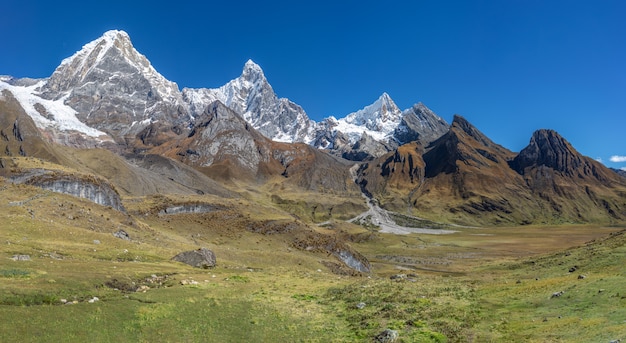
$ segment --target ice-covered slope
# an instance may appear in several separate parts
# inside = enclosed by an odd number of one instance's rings
[[[11,84],[11,79],[7,77],[0,77],[0,93],[5,90],[10,92],[20,104],[24,110],[33,120],[38,128],[44,128],[53,129],[57,131],[71,131],[95,138],[106,139],[109,137],[103,132],[88,126],[77,119],[75,110],[64,104],[65,97],[55,100],[50,100],[44,99],[38,96],[38,89],[47,82],[44,79],[30,86],[20,86]]]

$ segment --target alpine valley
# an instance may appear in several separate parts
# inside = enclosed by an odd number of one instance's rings
[[[45,314],[33,317],[40,331],[33,333],[30,324],[11,322],[17,333],[6,337],[9,327],[0,327],[7,340],[49,341],[62,336],[47,325],[45,315],[61,316],[72,328],[60,325],[71,341],[146,341],[155,339],[169,341],[255,341],[522,341],[595,341],[608,341],[624,329],[624,297],[613,291],[624,278],[623,265],[611,256],[624,256],[624,232],[614,233],[626,224],[626,177],[583,155],[554,130],[537,129],[524,149],[516,153],[492,141],[462,116],[455,115],[451,125],[420,102],[402,111],[386,92],[372,103],[341,118],[329,117],[319,122],[311,120],[301,106],[275,93],[259,64],[247,60],[239,77],[218,88],[183,88],[162,76],[133,46],[127,32],[111,30],[61,62],[48,79],[0,77],[0,133],[1,253],[14,259],[0,262],[0,308],[3,318],[33,315],[26,306],[43,306]],[[177,252],[208,246],[217,256],[217,265],[207,271],[169,261]],[[546,292],[566,290],[571,303],[544,300]],[[589,282],[565,280],[569,267],[586,272]],[[591,296],[614,297],[615,306],[602,299],[598,308],[588,306]],[[198,319],[204,316],[221,316],[232,324]],[[100,318],[89,310],[102,297]],[[512,296],[517,305],[503,304],[500,296]],[[107,316],[125,318],[126,324],[101,319]],[[604,326],[605,330],[584,330],[586,326]],[[542,293],[534,299],[528,290]],[[613,314],[601,320],[604,310]]]

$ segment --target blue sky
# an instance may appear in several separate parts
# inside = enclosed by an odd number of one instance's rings
[[[108,1],[104,2],[4,0],[0,6],[0,30],[3,34],[0,52],[0,73],[21,77],[48,77],[61,61],[109,29],[121,29],[128,32],[136,48],[149,59],[158,71],[181,87],[217,87],[238,76],[247,58],[260,64],[277,94],[301,105],[314,120],[331,115],[341,117],[373,102],[386,91],[403,110],[420,101],[450,122],[454,113],[462,115],[496,142],[516,152],[526,146],[534,130],[546,127],[558,131],[582,153],[615,168],[626,168],[626,1],[565,1],[505,0],[483,1],[234,1]]]

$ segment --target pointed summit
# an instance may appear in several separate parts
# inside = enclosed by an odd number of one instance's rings
[[[288,142],[303,141],[313,130],[314,122],[310,120],[303,109],[298,105],[285,98],[278,98],[265,76],[261,67],[252,60],[248,60],[245,64],[241,75],[219,88],[213,89],[183,89],[184,97],[189,99],[190,107],[194,113],[202,112],[206,105],[214,101],[219,101],[240,115],[257,130],[267,137],[275,141]]]
[[[345,123],[359,126],[363,126],[370,130],[383,133],[383,136],[389,134],[399,123],[401,118],[402,112],[387,93],[383,93],[375,102],[356,112],[348,114],[343,120]]]
[[[63,60],[41,89],[41,97],[50,100],[61,100],[77,112],[76,117],[89,126],[105,132],[117,138],[135,134],[143,129],[148,122],[161,120],[186,126],[186,108],[177,84],[168,80],[155,70],[147,58],[134,48],[128,34],[119,30],[110,30],[91,42],[84,45],[81,50]]]
[[[112,82],[123,78],[127,75],[136,78],[137,74],[143,76],[159,97],[175,100],[179,95],[178,85],[166,79],[154,69],[148,59],[134,48],[129,36],[125,31],[117,30],[109,30],[97,39],[84,45],[80,50],[70,57],[64,59],[51,76],[46,85],[43,95],[58,97],[63,96],[63,93],[90,82],[98,82],[103,81]],[[106,80],[103,76],[109,76]]]
[[[243,73],[263,73],[263,71],[261,67],[251,59],[248,59],[244,65]]]
[[[488,147],[496,146],[496,144],[488,138],[468,121],[463,117],[459,115],[454,115],[452,125],[451,125],[453,129],[457,128],[457,132],[461,131],[468,135],[475,140]]]
[[[253,61],[250,58],[245,64],[240,78],[246,81],[254,84],[258,84],[262,85],[265,84],[269,85],[261,67]]]

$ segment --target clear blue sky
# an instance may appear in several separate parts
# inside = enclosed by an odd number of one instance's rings
[[[554,128],[584,154],[617,168],[626,167],[626,162],[610,162],[611,156],[626,156],[626,0],[579,1],[575,0],[411,1],[196,1],[50,1],[4,0],[0,6],[0,73],[21,77],[48,77],[61,61],[109,29],[121,29],[128,32],[136,48],[149,59],[158,71],[181,87],[217,87],[238,76],[246,60],[250,58],[260,64],[277,94],[301,105],[314,120],[331,115],[340,117],[370,104],[383,92],[388,92],[402,109],[421,101],[449,122],[454,114],[461,114],[496,142],[516,152],[527,145],[533,131],[540,128]]]

